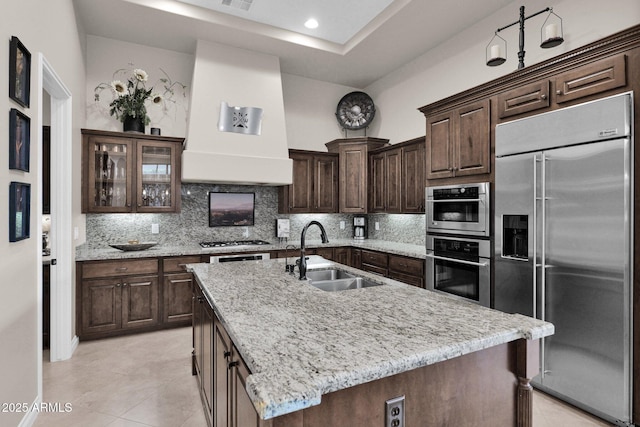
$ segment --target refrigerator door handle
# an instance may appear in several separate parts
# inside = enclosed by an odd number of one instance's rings
[[[533,290],[533,317],[537,318],[537,268],[541,265],[537,261],[537,204],[538,200],[537,189],[537,163],[541,162],[537,155],[533,155],[533,209],[532,213],[533,255],[533,278],[532,282]]]

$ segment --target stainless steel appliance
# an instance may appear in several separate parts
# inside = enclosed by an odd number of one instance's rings
[[[239,261],[262,260],[270,259],[270,253],[248,253],[246,254],[224,255],[219,255],[211,256],[209,262],[212,263],[235,262]]]
[[[367,239],[366,238],[366,218],[361,216],[357,216],[353,218],[354,224],[354,239],[359,240]]]
[[[534,380],[535,386],[610,421],[623,425],[631,424],[632,386],[631,346],[632,328],[631,317],[633,184],[632,147],[632,93],[619,95],[496,126],[495,211],[495,309],[537,317],[555,324],[555,334],[543,341],[540,374]]]
[[[490,241],[461,237],[427,236],[426,249],[426,282],[427,289],[439,291],[475,302],[487,307],[490,305],[490,280],[491,254]]]
[[[426,191],[427,227],[427,233],[436,233],[459,234],[490,237],[490,185],[487,181],[483,183],[441,186],[427,187]]]

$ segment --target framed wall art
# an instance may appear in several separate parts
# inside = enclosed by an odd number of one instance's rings
[[[30,238],[30,209],[31,193],[30,184],[17,182],[10,182],[9,201],[9,241],[14,242],[25,239]]]
[[[9,73],[9,97],[24,107],[29,107],[30,99],[30,83],[31,57],[30,53],[17,37],[13,36],[10,42]]]
[[[30,119],[25,115],[16,109],[11,109],[9,121],[9,168],[21,170],[29,172],[30,147]]]

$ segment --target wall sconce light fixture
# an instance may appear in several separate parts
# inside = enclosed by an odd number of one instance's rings
[[[506,60],[507,45],[506,40],[498,35],[498,33],[519,23],[519,44],[518,59],[519,57],[518,69],[524,68],[524,58],[525,54],[524,47],[524,24],[526,20],[546,12],[550,12],[541,28],[541,42],[540,46],[543,48],[550,48],[558,46],[564,41],[563,34],[562,18],[553,12],[553,9],[548,7],[545,9],[525,17],[525,7],[521,5],[519,20],[503,27],[497,29],[493,37],[486,48],[486,64],[489,66],[497,66],[503,64]]]

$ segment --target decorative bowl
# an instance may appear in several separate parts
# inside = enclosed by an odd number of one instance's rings
[[[124,251],[139,251],[148,249],[158,244],[157,242],[141,242],[137,243],[129,243],[115,244],[111,244],[108,246]]]

